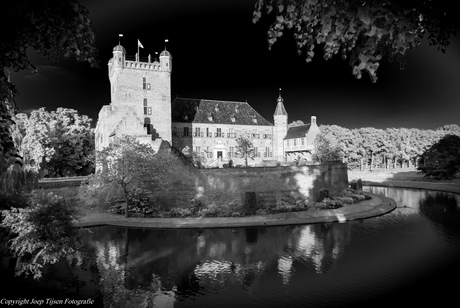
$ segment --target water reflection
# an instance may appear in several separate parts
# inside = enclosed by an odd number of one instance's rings
[[[87,250],[92,252],[94,265],[97,269],[99,292],[103,295],[105,305],[116,307],[147,307],[155,302],[158,307],[215,307],[217,302],[220,307],[258,307],[353,306],[372,303],[379,297],[379,302],[392,304],[390,293],[399,295],[398,303],[411,304],[424,293],[424,301],[429,301],[431,295],[441,291],[454,292],[455,286],[444,283],[443,277],[454,278],[460,275],[459,259],[460,255],[460,219],[458,195],[416,190],[376,187],[367,187],[369,191],[384,194],[397,201],[398,209],[389,214],[376,218],[350,222],[281,227],[225,229],[187,230],[151,230],[104,227],[92,228],[92,233],[86,239]],[[449,296],[438,299],[438,306]]]
[[[175,299],[194,298],[209,294],[217,293],[224,288],[232,288],[249,291],[265,277],[278,277],[272,283],[287,286],[296,272],[295,268],[300,264],[312,269],[314,273],[327,273],[344,252],[350,238],[350,224],[318,224],[292,227],[234,229],[198,230],[151,230],[108,228],[94,228],[94,232],[88,239],[88,243],[96,247],[98,265],[102,281],[110,281],[109,285],[103,287],[105,293],[117,292],[126,295],[129,290],[141,290],[163,296],[168,293],[173,303]],[[152,300],[146,294],[139,294],[138,301]],[[114,298],[109,293],[108,298]]]

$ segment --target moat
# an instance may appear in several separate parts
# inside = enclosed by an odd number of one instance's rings
[[[115,227],[94,227],[84,240],[93,259],[74,271],[81,282],[79,289],[66,288],[65,296],[77,299],[96,298],[96,304],[102,305],[102,294],[119,302],[124,294],[135,294],[146,303],[149,298],[155,300],[158,307],[353,307],[372,304],[387,305],[445,304],[457,298],[455,280],[460,273],[460,195],[421,190],[375,187],[365,187],[368,192],[383,194],[397,202],[398,208],[388,214],[374,218],[336,223],[254,228],[183,230],[130,229]],[[65,279],[54,273],[54,281]],[[65,294],[56,291],[55,298],[59,298]]]

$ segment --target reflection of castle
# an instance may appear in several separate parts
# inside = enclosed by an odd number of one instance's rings
[[[120,44],[113,49],[113,58],[108,62],[111,97],[111,103],[100,110],[95,135],[96,150],[101,150],[112,142],[115,138],[124,135],[134,136],[141,142],[151,144],[156,151],[166,142],[180,150],[189,149],[207,160],[209,165],[218,165],[231,159],[237,164],[243,161],[236,153],[236,137],[245,136],[250,139],[254,147],[255,156],[251,163],[258,165],[263,161],[288,161],[303,158],[310,161],[314,140],[319,131],[315,117],[311,116],[311,123],[294,127],[288,127],[288,116],[280,92],[274,114],[274,125],[266,120],[246,102],[235,102],[215,100],[177,98],[171,103],[171,83],[172,55],[165,49],[157,59],[141,59],[137,56],[133,59],[127,60],[126,51]]]

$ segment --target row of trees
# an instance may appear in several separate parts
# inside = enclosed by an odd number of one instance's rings
[[[55,111],[47,111],[44,107],[31,112],[30,117],[23,113],[15,115],[15,123],[12,127],[11,134],[18,153],[22,158],[21,162],[26,170],[31,170],[35,172],[43,171],[50,176],[63,176],[86,175],[93,172],[95,156],[94,153],[94,129],[90,127],[92,119],[85,115],[80,115],[75,109],[59,108]]]
[[[453,135],[460,136],[460,127],[457,125],[446,125],[435,130],[428,130],[400,128],[396,128],[378,129],[370,127],[355,129],[349,129],[335,125],[320,125],[321,133],[315,142],[316,155],[314,159],[320,162],[327,160],[342,160],[348,164],[348,168],[352,170],[354,169],[395,168],[409,168],[418,166],[418,160],[424,152],[446,135]]]

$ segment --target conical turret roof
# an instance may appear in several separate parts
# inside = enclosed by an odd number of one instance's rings
[[[277,101],[277,106],[275,111],[274,116],[281,115],[286,115],[287,117],[287,113],[283,103],[284,100],[283,99],[281,96],[281,93],[280,93],[278,98]],[[279,90],[281,91],[281,89]]]

